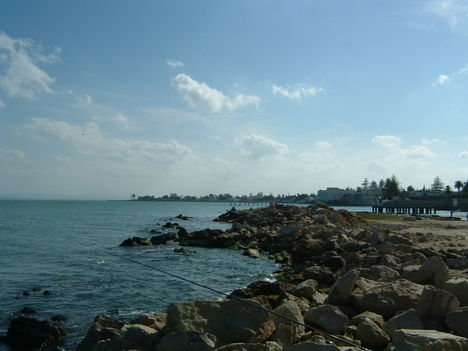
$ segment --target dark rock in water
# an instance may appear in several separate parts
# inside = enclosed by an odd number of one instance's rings
[[[12,344],[19,345],[30,348],[41,348],[53,346],[57,346],[62,344],[67,333],[65,329],[51,325],[49,322],[22,316],[11,320],[7,336],[7,341]]]
[[[68,320],[68,317],[58,314],[60,315],[56,315],[51,318],[51,320],[60,322],[64,322],[64,321]]]
[[[149,246],[151,245],[151,241],[149,239],[138,237],[133,237],[125,240],[119,245],[125,247],[142,246]]]
[[[175,217],[175,218],[183,220],[189,220],[191,217],[180,214],[179,215]]]
[[[34,292],[38,292],[42,289],[39,287],[35,287],[31,290]]]
[[[22,308],[19,312],[23,314],[33,314],[38,312],[39,311],[35,308],[27,306],[26,306]]]
[[[30,296],[30,293],[27,291],[23,291],[22,294],[24,296]]]
[[[43,295],[45,296],[49,296],[53,293],[49,290],[44,290]]]
[[[168,222],[166,223],[161,227],[166,228],[179,228],[179,224],[177,223]]]
[[[168,233],[170,234],[166,234],[155,236],[153,236],[150,240],[153,245],[158,245],[165,244],[170,241],[174,241],[177,240],[178,237],[176,233]]]
[[[177,253],[184,253],[188,254],[193,253],[197,253],[196,251],[184,248],[175,248],[173,251]]]

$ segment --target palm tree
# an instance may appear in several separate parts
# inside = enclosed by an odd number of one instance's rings
[[[464,183],[462,181],[458,180],[457,180],[454,185],[454,186],[457,190],[459,193],[464,186]]]

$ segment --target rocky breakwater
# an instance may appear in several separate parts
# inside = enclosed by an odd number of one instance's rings
[[[232,210],[215,219],[233,223],[230,230],[203,230],[189,233],[181,228],[169,238],[185,246],[223,247],[269,255],[282,264],[275,282],[260,281],[232,292],[230,296],[211,301],[206,300],[175,303],[168,306],[167,313],[142,316],[125,324],[104,316],[97,317],[87,336],[78,346],[77,351],[121,351],[126,350],[155,351],[190,350],[244,351],[357,350],[364,348],[391,351],[414,350],[468,350],[468,285],[467,272],[458,272],[456,279],[446,263],[449,258],[447,252],[418,247],[411,237],[388,231],[380,231],[345,210],[336,211],[323,205],[307,207],[273,205],[266,208],[240,211]],[[141,240],[142,245],[160,245],[167,241],[166,238]],[[454,254],[466,257],[467,252],[465,247]],[[131,240],[132,245],[139,240]]]

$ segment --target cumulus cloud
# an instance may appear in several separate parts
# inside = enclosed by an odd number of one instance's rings
[[[421,140],[421,144],[425,145],[429,145],[439,143],[444,143],[444,141],[436,138],[431,139],[427,139],[423,138]]]
[[[129,129],[130,127],[130,122],[128,118],[124,115],[121,113],[117,113],[116,115],[108,116],[94,116],[93,119],[95,121],[99,121],[111,123],[119,126],[124,129]]]
[[[318,95],[320,93],[325,93],[325,90],[323,88],[311,87],[306,87],[301,84],[297,87],[292,89],[285,88],[281,86],[273,84],[272,87],[272,91],[274,95],[278,95],[292,100],[300,100],[303,98],[305,98]]]
[[[410,159],[415,160],[425,160],[431,158],[435,155],[429,148],[423,145],[414,145],[408,148],[401,147],[401,142],[400,138],[393,136],[377,136],[371,139],[373,143],[380,146],[384,148],[389,152],[389,156],[395,159],[406,160]]]
[[[52,93],[53,91],[50,86],[56,80],[38,66],[39,64],[52,63],[59,61],[59,56],[60,50],[57,48],[52,49],[50,53],[44,53],[44,49],[29,39],[13,39],[4,32],[0,32],[0,66],[4,74],[0,75],[0,88],[4,90],[9,97],[20,97],[30,99],[34,99],[41,93]]]
[[[439,86],[441,86],[449,83],[450,81],[450,80],[449,76],[444,74],[440,74],[437,79],[433,84],[434,87]]]
[[[18,161],[18,160],[22,161],[26,160],[26,156],[25,155],[22,151],[15,149],[0,149],[0,160],[5,161]]]
[[[451,30],[455,32],[459,32],[463,34],[468,34],[468,3],[464,0],[436,0],[429,3],[428,10],[430,12],[438,17],[449,26]]]
[[[185,74],[178,74],[176,77],[172,78],[172,83],[175,89],[176,89],[182,94],[185,101],[195,108],[207,112],[214,113],[224,111],[232,111],[248,105],[258,105],[260,102],[260,98],[256,96],[248,96],[241,94],[231,97],[226,96],[224,93],[207,85],[206,83],[197,81]]]
[[[154,162],[167,164],[177,162],[192,153],[191,149],[174,141],[166,143],[157,143],[147,140],[133,140],[110,138],[103,134],[96,123],[92,122],[82,126],[68,123],[68,122],[45,118],[33,118],[31,123],[23,126],[19,132],[37,137],[44,140],[58,139],[73,146],[78,152],[99,157],[118,162],[129,162],[133,161],[146,162]]]
[[[288,151],[287,145],[278,142],[260,135],[256,134],[251,134],[243,137],[240,142],[242,146],[242,151],[245,156],[255,159],[259,159],[266,156],[283,154]]]
[[[372,140],[373,143],[388,149],[394,149],[399,148],[401,142],[400,138],[394,136],[390,136],[386,135],[388,136],[375,136]]]
[[[169,60],[166,60],[167,65],[169,66],[173,69],[181,67],[184,67],[184,63],[178,60],[171,59],[167,59]]]

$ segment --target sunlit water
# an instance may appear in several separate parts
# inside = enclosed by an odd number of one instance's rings
[[[266,258],[254,259],[243,256],[239,251],[216,249],[195,248],[196,254],[185,254],[173,252],[179,246],[174,243],[162,246],[126,248],[118,247],[122,241],[131,236],[151,237],[150,228],[158,228],[168,221],[177,222],[189,231],[210,228],[226,229],[230,225],[211,221],[231,207],[229,203],[209,203],[102,201],[0,201],[0,334],[6,334],[10,319],[25,306],[35,307],[40,311],[32,316],[39,319],[48,319],[57,314],[66,315],[69,319],[61,324],[71,332],[67,338],[67,349],[72,350],[85,334],[94,317],[102,313],[109,313],[127,319],[145,312],[164,312],[170,302],[217,297],[220,295],[94,249],[108,249],[114,253],[134,259],[209,286],[226,293],[254,281],[268,278],[278,267],[274,262]],[[178,214],[194,217],[186,221],[173,219]],[[11,350],[8,346],[0,343],[0,351]],[[49,296],[43,295],[43,290],[49,290],[53,293]],[[23,296],[23,291],[28,291],[30,296]]]

